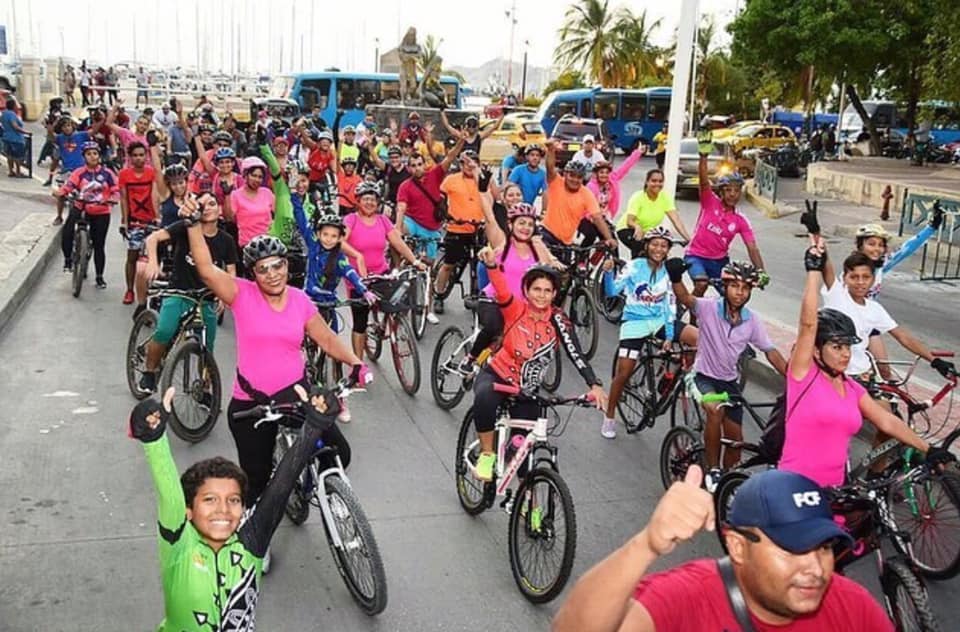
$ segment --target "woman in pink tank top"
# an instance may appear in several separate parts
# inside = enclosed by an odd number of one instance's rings
[[[273,217],[275,202],[274,194],[269,188],[262,186],[266,172],[266,165],[257,157],[248,157],[242,161],[242,176],[245,184],[242,188],[234,190],[226,196],[223,211],[224,219],[229,222],[235,221],[238,229],[238,242],[240,247],[245,247],[255,236],[268,233]]]
[[[827,254],[820,246],[811,246],[804,257],[807,274],[802,301],[797,340],[787,371],[787,411],[784,446],[778,468],[802,474],[824,486],[843,485],[850,438],[859,430],[862,418],[869,421],[881,431],[925,453],[929,461],[943,461],[945,450],[931,447],[896,416],[881,406],[855,381],[844,374],[850,360],[851,345],[860,342],[852,319],[838,310],[827,308],[818,311],[819,290]]]

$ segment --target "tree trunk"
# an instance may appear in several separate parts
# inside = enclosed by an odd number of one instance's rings
[[[847,96],[850,102],[866,126],[870,135],[870,147],[872,155],[880,155],[880,149],[879,136],[874,122],[867,113],[854,85],[852,84],[847,84]]]
[[[917,109],[920,96],[920,81],[918,75],[918,71],[915,65],[911,64],[908,77],[907,94],[906,126],[909,135],[915,137],[915,131],[917,127]]]

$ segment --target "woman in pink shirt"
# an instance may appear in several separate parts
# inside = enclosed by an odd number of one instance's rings
[[[646,147],[641,145],[629,155],[625,159],[617,169],[613,169],[611,163],[605,160],[601,160],[594,165],[591,179],[586,185],[594,194],[602,212],[606,214],[607,218],[612,221],[619,212],[621,196],[620,189],[620,182],[645,153]]]
[[[386,273],[390,268],[385,256],[385,250],[388,243],[407,261],[421,270],[426,270],[426,265],[419,261],[403,240],[401,234],[387,217],[380,213],[381,192],[378,184],[363,182],[356,187],[355,193],[358,204],[358,211],[344,216],[344,223],[347,231],[343,240],[361,254],[357,259],[350,257],[350,263],[361,275]],[[353,352],[362,359],[366,343],[366,332],[369,314],[369,307],[351,304],[353,320],[352,337]],[[353,298],[363,297],[352,287],[349,294]]]
[[[242,248],[256,236],[267,233],[272,222],[275,203],[274,194],[269,188],[262,186],[266,172],[266,165],[259,157],[248,157],[243,160],[240,171],[244,181],[244,186],[231,192],[225,199],[224,210],[224,219],[228,222],[235,222],[238,230],[238,243]]]
[[[855,381],[844,374],[850,360],[852,344],[859,342],[852,319],[838,310],[827,308],[817,311],[822,271],[826,261],[826,252],[812,245],[804,257],[807,276],[803,295],[797,340],[787,370],[787,411],[784,446],[778,468],[801,474],[825,487],[843,485],[850,438],[860,429],[861,419],[866,419],[883,432],[925,453],[928,463],[940,463],[953,459],[945,449],[932,447],[912,431],[901,419],[882,407]]]
[[[244,264],[250,270],[253,281],[233,277],[215,266],[198,222],[188,228],[190,251],[199,276],[216,297],[232,310],[235,322],[237,353],[236,377],[228,410],[229,427],[236,443],[240,465],[249,478],[244,503],[251,507],[269,481],[277,426],[276,422],[265,422],[254,428],[255,420],[235,420],[237,414],[269,401],[293,402],[295,383],[308,388],[301,346],[306,335],[333,359],[353,366],[351,377],[364,384],[368,381],[365,366],[339,339],[319,314],[311,299],[301,290],[288,286],[287,249],[279,239],[265,235],[256,236],[243,249]],[[350,459],[350,446],[337,428],[333,426],[322,438],[327,445],[336,446],[345,467]],[[180,215],[190,221],[198,206],[192,195],[182,207]]]

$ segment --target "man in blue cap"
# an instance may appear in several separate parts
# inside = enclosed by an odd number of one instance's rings
[[[753,630],[760,632],[815,632],[834,630],[849,632],[892,632],[893,627],[882,608],[865,589],[846,577],[834,574],[834,547],[839,544],[852,545],[851,536],[833,520],[827,496],[813,481],[795,473],[771,470],[754,475],[741,486],[733,501],[724,532],[733,577]],[[646,527],[611,555],[585,574],[577,583],[553,623],[554,632],[578,632],[731,631],[748,629],[738,622],[716,559],[698,559],[665,571],[645,576],[650,565],[702,530],[713,530],[715,521],[713,499],[701,486],[703,474],[699,467],[692,466],[683,482],[674,483],[657,505]]]

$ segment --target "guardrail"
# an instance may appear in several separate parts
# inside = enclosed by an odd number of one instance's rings
[[[777,198],[778,180],[778,173],[777,168],[767,163],[760,159],[756,159],[754,179],[759,195],[769,199],[772,203],[776,203]]]
[[[936,235],[925,244],[922,255],[920,274],[920,280],[960,280],[960,201],[942,197],[907,193],[904,198],[898,235],[903,236],[906,228],[921,229],[926,223],[935,201],[939,201],[945,213],[944,219]]]

